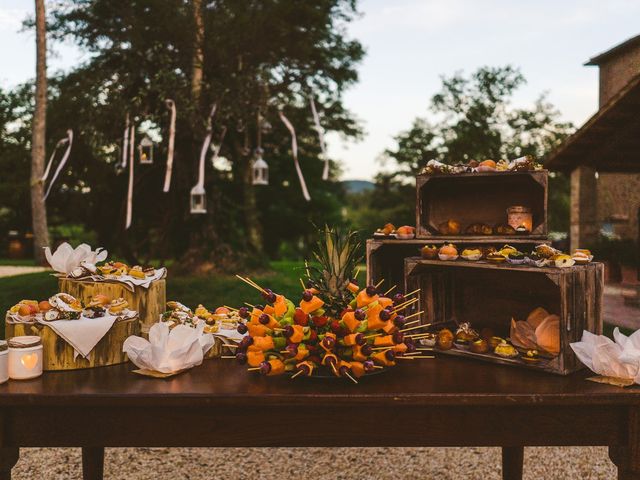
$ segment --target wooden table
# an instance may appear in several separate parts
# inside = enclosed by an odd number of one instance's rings
[[[104,447],[170,446],[194,447],[429,446],[503,446],[503,478],[520,479],[522,474],[523,446],[607,445],[619,472],[619,479],[640,479],[640,389],[623,389],[585,381],[586,371],[565,377],[453,358],[405,362],[393,371],[363,379],[358,386],[342,380],[270,378],[248,373],[231,361],[210,360],[188,372],[168,380],[143,378],[129,372],[131,364],[69,372],[49,373],[30,381],[12,381],[0,387],[0,479],[8,479],[21,447],[83,447],[84,479],[102,479]]]

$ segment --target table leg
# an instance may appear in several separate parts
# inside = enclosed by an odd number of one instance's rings
[[[523,469],[524,447],[518,446],[516,447],[502,447],[502,476],[503,480],[522,480]]]
[[[629,410],[627,427],[628,443],[626,446],[610,446],[609,451],[610,460],[618,467],[618,480],[640,480],[640,409],[632,406]]]
[[[103,480],[104,462],[104,447],[82,447],[82,458],[83,480]]]
[[[2,447],[0,450],[0,480],[11,480],[11,471],[13,467],[17,462],[19,457],[19,448],[15,447]]]

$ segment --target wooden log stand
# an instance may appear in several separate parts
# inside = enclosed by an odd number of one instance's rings
[[[38,323],[10,323],[6,321],[6,338],[24,335],[37,335],[42,339],[43,349],[43,370],[48,371],[82,369],[120,364],[128,361],[127,355],[122,352],[122,346],[125,339],[131,335],[139,335],[139,319],[135,317],[131,319],[116,321],[111,329],[98,343],[87,358],[80,356],[74,357],[74,349],[49,326]]]
[[[91,282],[63,278],[59,280],[59,290],[69,294],[87,303],[95,294],[103,294],[111,298],[124,298],[129,304],[129,308],[138,312],[140,320],[140,330],[143,335],[147,335],[151,325],[158,322],[160,315],[164,312],[166,303],[166,281],[163,279],[152,282],[147,290],[137,286],[133,292],[127,289],[123,284],[111,282]]]

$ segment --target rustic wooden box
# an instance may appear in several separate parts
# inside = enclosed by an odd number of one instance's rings
[[[130,319],[116,321],[110,330],[96,345],[87,359],[80,356],[74,357],[74,350],[72,346],[59,336],[49,326],[38,323],[12,323],[5,320],[5,334],[6,338],[25,335],[33,335],[41,337],[43,346],[43,370],[48,371],[82,369],[120,364],[128,361],[128,357],[122,350],[123,343],[130,335],[138,335],[140,331],[140,324],[138,316]]]
[[[140,319],[141,333],[146,336],[151,326],[159,321],[160,315],[165,311],[166,301],[166,280],[162,279],[152,282],[147,289],[140,287],[135,287],[134,291],[127,289],[123,284],[114,282],[97,282],[60,278],[59,283],[59,291],[69,294],[86,303],[96,294],[103,294],[111,298],[124,298],[129,304],[129,309],[137,311]]]
[[[405,279],[404,262],[406,258],[419,255],[421,247],[433,244],[438,246],[450,241],[442,237],[432,237],[427,240],[423,239],[402,240],[392,239],[367,239],[366,246],[367,284],[375,284],[384,279],[381,288],[387,289],[395,285],[402,289]],[[518,237],[504,238],[487,237],[476,240],[468,239],[455,242],[460,251],[465,248],[478,246],[500,248],[508,243],[524,251],[530,251],[537,245],[551,243],[547,240],[534,240]]]
[[[560,316],[560,355],[550,360],[543,360],[536,364],[530,364],[518,359],[504,359],[492,354],[478,354],[455,348],[441,352],[450,355],[472,357],[496,363],[516,365],[564,375],[583,368],[568,344],[580,340],[583,330],[602,334],[603,264],[595,263],[563,269],[524,266],[500,265],[478,262],[426,260],[415,257],[405,259],[406,286],[408,290],[420,289],[416,310],[424,310],[421,323],[431,323],[431,331],[439,331],[439,326],[469,322],[477,330],[487,327],[492,329],[497,336],[508,339],[511,319],[524,320],[535,307],[544,307],[547,311]]]
[[[459,236],[446,236],[451,242],[458,239],[481,238],[463,234],[465,230],[470,224],[483,223],[492,226],[507,223],[507,208],[518,205],[531,208],[533,217],[533,228],[531,233],[526,235],[529,239],[546,238],[547,227],[548,172],[544,170],[538,171],[465,173],[453,175],[418,175],[416,179],[417,195],[416,218],[416,237],[421,238],[440,236],[438,225],[451,219],[461,223],[461,232]]]

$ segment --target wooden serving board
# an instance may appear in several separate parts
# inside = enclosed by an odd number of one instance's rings
[[[36,335],[41,337],[43,346],[43,369],[47,371],[85,369],[89,368],[113,365],[128,362],[128,356],[122,352],[123,341],[131,335],[139,334],[140,323],[138,317],[130,319],[116,321],[111,329],[98,343],[90,354],[88,360],[80,356],[74,359],[74,349],[49,326],[37,323],[10,323],[5,321],[6,338],[25,335]]]
[[[166,299],[166,281],[162,279],[152,282],[148,289],[136,286],[133,292],[120,283],[110,282],[99,282],[76,280],[61,277],[59,281],[59,290],[69,294],[85,302],[89,301],[95,294],[103,294],[111,298],[124,298],[129,304],[129,309],[137,311],[139,316],[141,333],[146,337],[151,326],[159,321],[160,315],[165,311]]]

